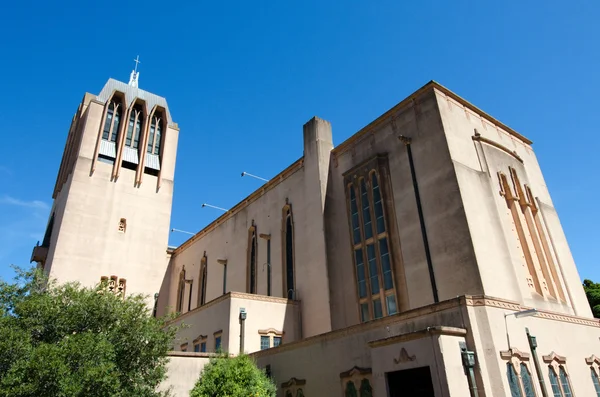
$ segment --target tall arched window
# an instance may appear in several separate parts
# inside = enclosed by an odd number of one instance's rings
[[[291,209],[290,205],[286,205],[283,210],[283,246],[284,262],[285,286],[284,295],[289,299],[294,299],[295,283],[294,243],[293,226],[293,221]]]
[[[257,294],[257,242],[256,227],[252,226],[249,230],[248,262],[248,286],[247,291],[252,294]]]
[[[113,98],[109,104],[107,109],[105,121],[103,130],[102,139],[106,141],[112,142],[116,142],[121,122],[122,105],[118,98]]]
[[[152,118],[149,134],[148,144],[147,149],[147,153],[158,155],[160,155],[161,148],[162,128],[162,120],[160,114],[155,114]]]
[[[592,380],[597,396],[598,397],[600,397],[600,384],[599,380],[598,375],[593,367],[591,369],[590,367]]]
[[[393,274],[388,232],[385,219],[384,204],[380,187],[377,169],[366,170],[362,174],[354,173],[346,177],[348,184],[348,205],[355,270],[359,303],[359,310],[361,322],[379,318],[388,315],[392,315],[398,312],[395,283]]]
[[[512,363],[508,362],[510,363],[507,363],[507,374],[509,386],[511,394],[511,397],[522,397],[521,389],[519,384],[519,380],[516,372]]]
[[[179,278],[177,296],[177,312],[181,313],[183,310],[184,299],[185,289],[185,268],[184,266],[180,273]]]
[[[141,106],[136,104],[134,108],[131,110],[125,143],[125,146],[135,149],[138,149],[139,145],[140,135],[143,123],[143,112]]]
[[[199,288],[198,295],[198,306],[202,306],[206,303],[206,299],[207,277],[207,258],[205,253],[201,261],[200,272]]]

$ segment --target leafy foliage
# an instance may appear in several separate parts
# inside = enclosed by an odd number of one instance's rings
[[[593,312],[594,317],[600,318],[600,283],[595,283],[588,279],[583,282],[584,289],[589,302]]]
[[[98,288],[84,288],[75,283],[59,285],[46,279],[36,270],[25,271],[17,269],[18,275],[15,283],[0,282],[0,381],[0,397],[9,396],[17,397],[50,396],[70,397],[81,396],[135,396],[148,397],[165,395],[155,390],[166,375],[167,352],[175,335],[175,329],[170,327],[165,328],[167,319],[155,319],[151,315],[142,295],[132,295],[122,299]]]
[[[263,371],[259,369],[251,358],[245,355],[241,355],[234,357],[230,357],[222,355],[211,359],[209,363],[204,368],[200,378],[190,393],[190,397],[275,397],[276,387]]]

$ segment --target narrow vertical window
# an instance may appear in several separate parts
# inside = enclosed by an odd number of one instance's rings
[[[102,139],[107,140],[109,139],[113,119],[115,110],[115,103],[111,102],[107,110],[104,128],[103,131]]]
[[[149,154],[160,155],[161,148],[162,130],[162,119],[159,115],[153,115],[150,127],[148,140],[147,151]]]
[[[563,366],[559,366],[559,374],[560,382],[563,392],[564,397],[573,397],[572,393],[569,380],[568,381],[568,376]]]
[[[117,137],[120,125],[122,106],[119,100],[116,98],[109,103],[107,110],[102,136],[102,139],[109,142],[116,142]]]
[[[358,394],[355,386],[353,382],[351,381],[346,382],[345,397],[358,397]]]
[[[361,182],[361,195],[362,211],[365,239],[369,239],[373,237],[373,233],[371,217],[370,202],[366,186],[364,179]]]
[[[361,237],[359,219],[358,209],[354,187],[350,186],[350,198],[351,214],[351,218],[353,237],[353,242],[355,245],[361,243]]]
[[[135,149],[138,149],[141,129],[143,124],[143,113],[141,107],[137,104],[132,110],[130,114],[129,123],[126,136],[125,146]]]
[[[179,278],[177,297],[177,312],[181,313],[183,311],[183,307],[185,288],[185,269],[184,267],[180,273]]]
[[[558,381],[558,378],[555,371],[551,366],[549,369],[549,377],[552,390],[553,394],[554,397],[563,397]]]
[[[191,305],[193,289],[193,279],[189,279],[191,280],[186,280],[186,284],[187,282],[189,284],[188,305],[187,310],[188,312],[191,311]]]
[[[535,397],[535,391],[533,383],[531,376],[527,367],[524,363],[520,363],[520,372],[524,393],[525,391],[525,397]]]
[[[270,336],[266,336],[262,335],[260,337],[260,346],[261,350],[265,350],[270,348]]]
[[[206,252],[201,260],[200,266],[198,292],[198,300],[197,305],[198,307],[204,305],[206,302],[207,275],[207,259]]]
[[[368,379],[363,379],[361,380],[360,389],[360,397],[372,397],[372,388]]]
[[[257,246],[256,231],[256,227],[252,226],[249,231],[249,245],[248,250],[249,254],[248,263],[248,292],[252,294],[256,294],[257,290]]]
[[[284,236],[283,241],[284,245],[283,250],[284,254],[285,276],[285,293],[288,299],[294,299],[295,282],[294,273],[294,248],[293,223],[291,209],[288,205],[284,209]]]
[[[592,381],[597,395],[597,397],[600,397],[600,384],[599,380],[598,375],[594,369],[595,368],[590,368],[591,372]]]
[[[509,386],[511,394],[511,397],[522,397],[521,389],[520,387],[518,378],[516,372],[512,363],[507,363],[507,374]]]

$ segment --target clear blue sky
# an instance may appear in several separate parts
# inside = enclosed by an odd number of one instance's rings
[[[482,2],[322,1],[307,0],[300,2],[199,1],[179,2],[61,2],[23,1],[6,3],[0,16],[2,43],[0,119],[2,130],[0,166],[0,277],[11,276],[10,264],[27,265],[34,243],[43,237],[52,192],[70,121],[85,91],[97,94],[109,76],[127,82],[136,55],[140,54],[140,87],[167,98],[173,117],[181,128],[172,218],[172,227],[196,232],[219,215],[219,211],[200,207],[203,202],[230,208],[260,185],[258,180],[239,177],[242,170],[270,178],[302,155],[302,125],[315,114],[332,122],[336,145],[431,79],[436,80],[533,140],[535,149],[582,277],[600,281],[600,268],[596,249],[600,242],[598,198],[600,191],[598,180],[600,140],[598,121],[600,99],[599,2],[533,1]],[[180,244],[187,235],[172,235],[171,244]]]

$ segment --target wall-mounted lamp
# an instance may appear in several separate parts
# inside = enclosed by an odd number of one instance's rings
[[[178,232],[191,235],[195,235],[195,233],[190,232],[178,229],[173,228],[172,227],[171,232]]]
[[[253,178],[261,180],[265,182],[269,182],[269,180],[252,174],[246,172],[242,172],[241,175],[241,177],[248,176],[253,177]]]
[[[507,317],[510,316],[515,316],[515,318],[518,318],[534,316],[538,314],[538,310],[536,309],[530,309],[526,310],[512,313],[508,313],[504,314],[505,328],[507,339],[508,347],[509,351],[511,349],[510,342],[510,338],[508,330],[507,321]]]
[[[245,308],[240,308],[239,310],[240,330],[240,354],[244,354],[244,349],[245,329],[245,321],[247,317],[247,313]]]
[[[221,207],[215,206],[205,203],[204,202],[201,206],[202,208],[207,207],[217,209],[225,212],[229,211],[226,209]]]

